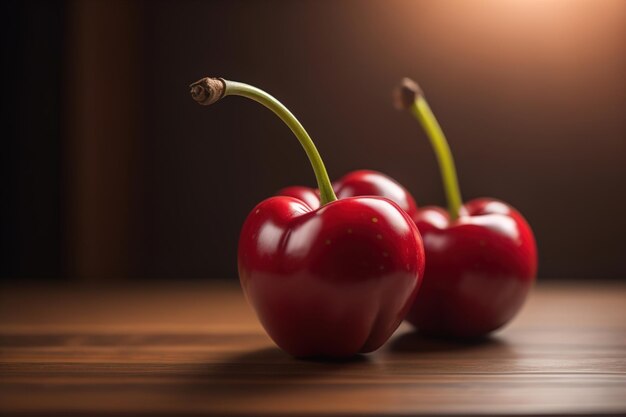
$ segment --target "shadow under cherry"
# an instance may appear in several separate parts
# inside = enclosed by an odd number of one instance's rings
[[[444,353],[471,351],[489,351],[493,353],[503,353],[512,352],[511,347],[507,341],[495,335],[490,335],[469,339],[442,338],[427,336],[415,330],[398,335],[389,342],[388,350],[391,352],[404,353],[435,353],[439,352]]]

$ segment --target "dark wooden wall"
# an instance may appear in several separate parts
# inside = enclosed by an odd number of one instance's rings
[[[197,106],[188,97],[187,84],[205,75],[218,75],[259,85],[279,98],[298,116],[314,138],[334,179],[355,168],[381,169],[407,185],[420,204],[444,204],[437,168],[426,139],[412,119],[391,109],[389,91],[401,76],[412,76],[422,84],[449,137],[457,162],[464,197],[493,196],[509,201],[526,215],[538,236],[541,278],[626,278],[624,212],[626,181],[626,3],[615,0],[596,2],[555,0],[546,2],[438,2],[393,0],[376,2],[341,1],[85,2],[58,3],[59,9],[32,2],[14,9],[30,25],[2,29],[20,38],[2,42],[14,59],[2,68],[21,82],[6,84],[11,94],[3,96],[3,118],[24,121],[38,114],[36,127],[8,127],[2,138],[12,152],[3,154],[3,188],[9,192],[3,202],[3,276],[51,275],[107,279],[115,277],[235,277],[238,227],[254,204],[287,184],[313,184],[313,175],[297,142],[273,115],[253,103],[232,99],[210,109]],[[46,100],[54,100],[45,116],[41,106],[12,105],[25,91],[17,86],[45,72]],[[50,16],[44,25],[34,24],[30,7]],[[23,147],[26,142],[41,150],[37,161]],[[34,175],[29,181],[17,179],[27,168]],[[42,91],[26,82],[32,97]]]
[[[51,2],[32,2],[9,1],[0,3],[0,40],[2,47],[0,108],[0,277],[22,278],[29,277],[53,278],[59,276],[64,266],[66,237],[65,228],[66,193],[63,173],[64,157],[62,96],[64,87],[63,65],[64,50],[65,5]]]

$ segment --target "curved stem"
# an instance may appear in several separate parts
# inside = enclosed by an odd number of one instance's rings
[[[453,220],[458,218],[462,202],[454,160],[447,140],[438,122],[426,100],[422,94],[418,94],[415,99],[410,108],[412,113],[423,127],[430,141],[437,158],[442,178],[447,200],[450,218]]]
[[[262,90],[247,84],[222,79],[206,78],[191,85],[192,96],[201,104],[211,104],[225,96],[241,96],[258,102],[273,112],[287,125],[297,138],[306,152],[314,171],[320,193],[320,201],[321,205],[337,200],[324,164],[319,153],[312,140],[302,125],[288,109],[274,97]]]

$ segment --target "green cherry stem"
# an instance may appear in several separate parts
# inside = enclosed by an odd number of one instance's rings
[[[400,109],[409,109],[414,116],[419,122],[426,133],[429,139],[437,158],[446,196],[450,218],[452,220],[458,219],[462,201],[454,160],[447,140],[420,87],[412,80],[404,78],[399,88],[394,91],[394,98],[396,107]]]
[[[301,144],[309,159],[314,171],[320,193],[320,201],[321,205],[337,200],[324,164],[320,155],[312,140],[304,128],[294,115],[279,101],[271,95],[260,89],[250,85],[218,78],[210,78],[206,77],[190,85],[192,98],[202,105],[209,105],[227,96],[241,96],[252,100],[266,107],[279,117],[292,131]]]

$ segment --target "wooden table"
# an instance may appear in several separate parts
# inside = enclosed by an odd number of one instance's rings
[[[626,285],[566,283],[538,285],[520,316],[510,326],[482,343],[461,344],[422,339],[404,324],[386,346],[375,353],[346,362],[322,362],[294,360],[277,349],[262,330],[235,282],[142,284],[98,288],[56,287],[33,285],[0,289],[0,414],[67,414],[252,415],[442,415],[626,414]]]

